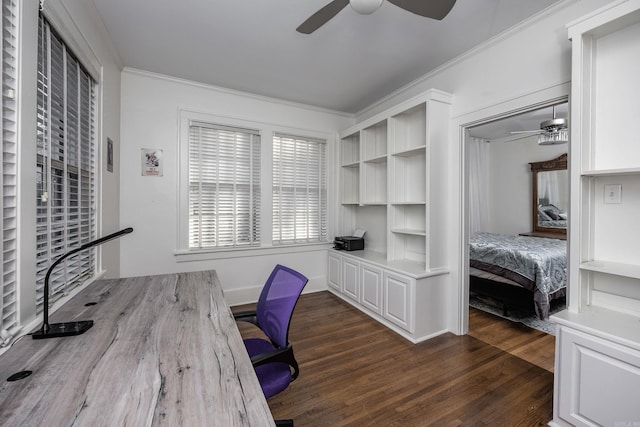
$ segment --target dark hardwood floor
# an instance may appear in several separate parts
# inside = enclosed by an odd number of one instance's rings
[[[301,296],[291,323],[290,335],[301,370],[300,376],[285,391],[267,401],[275,418],[293,418],[297,427],[356,426],[522,426],[545,425],[552,417],[553,374],[549,369],[549,356],[553,367],[553,348],[548,348],[548,339],[526,329],[523,336],[516,336],[522,332],[502,323],[501,319],[472,310],[470,317],[470,334],[460,337],[449,333],[416,345],[412,344],[328,292],[320,292]],[[241,333],[246,337],[259,334],[252,326],[239,321]],[[536,350],[533,341],[540,341],[546,350]]]
[[[555,337],[538,330],[528,327],[520,323],[512,322],[491,314],[474,308],[470,308],[469,317],[469,335],[551,372],[554,372],[555,348]]]

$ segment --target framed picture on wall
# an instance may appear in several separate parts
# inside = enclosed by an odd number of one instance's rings
[[[163,176],[163,151],[159,149],[142,148],[142,155],[141,159],[142,163],[142,176]]]
[[[109,138],[107,138],[107,171],[112,173],[113,171],[113,163],[114,159],[113,146],[113,141]]]

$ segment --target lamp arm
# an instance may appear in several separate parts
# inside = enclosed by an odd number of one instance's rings
[[[54,268],[67,258],[79,252],[106,242],[132,232],[133,228],[129,227],[119,231],[85,244],[63,255],[52,264],[47,271],[44,281],[44,310],[43,315],[44,319],[41,331],[46,334],[50,329],[49,320],[49,309],[48,305],[49,293],[49,280]]]
[[[85,249],[102,244],[110,240],[115,239],[125,234],[130,234],[133,230],[132,226],[119,231],[103,237],[91,242],[85,244],[80,247],[79,250]]]

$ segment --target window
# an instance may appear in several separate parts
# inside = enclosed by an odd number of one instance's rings
[[[189,188],[188,198],[189,218],[189,249],[195,249],[255,246],[259,244],[260,186],[260,137],[258,131],[216,125],[207,123],[191,121],[189,125],[189,170],[188,174]]]
[[[0,329],[9,331],[17,325],[17,286],[16,267],[17,245],[17,179],[16,98],[15,94],[17,73],[16,66],[17,62],[16,58],[17,50],[16,5],[14,1],[8,0],[2,0],[0,15],[3,36],[2,41],[2,60],[0,64],[2,80],[1,120],[2,132],[2,160],[0,167],[2,184],[0,188],[2,225],[0,229],[0,241],[2,245],[2,251],[0,255],[0,274],[2,281],[0,300]]]
[[[42,15],[39,22],[37,111],[37,221],[36,286],[38,308],[42,308],[44,277],[47,270],[54,261],[65,253],[93,240],[96,233],[95,196],[95,82]],[[67,259],[53,273],[50,280],[51,301],[95,275],[95,250],[87,250]]]
[[[325,141],[280,134],[274,134],[273,144],[273,244],[320,242],[327,242],[327,200],[326,177],[326,145]]]

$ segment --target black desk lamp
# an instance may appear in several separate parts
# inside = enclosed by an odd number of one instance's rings
[[[133,231],[133,228],[130,227],[85,244],[80,247],[65,254],[56,260],[47,271],[44,282],[44,322],[40,330],[31,334],[34,339],[38,339],[79,335],[85,332],[93,326],[93,320],[68,322],[63,323],[49,324],[48,318],[49,316],[49,279],[52,272],[57,265],[65,259],[72,255],[84,250],[101,244],[113,239],[118,238]]]

